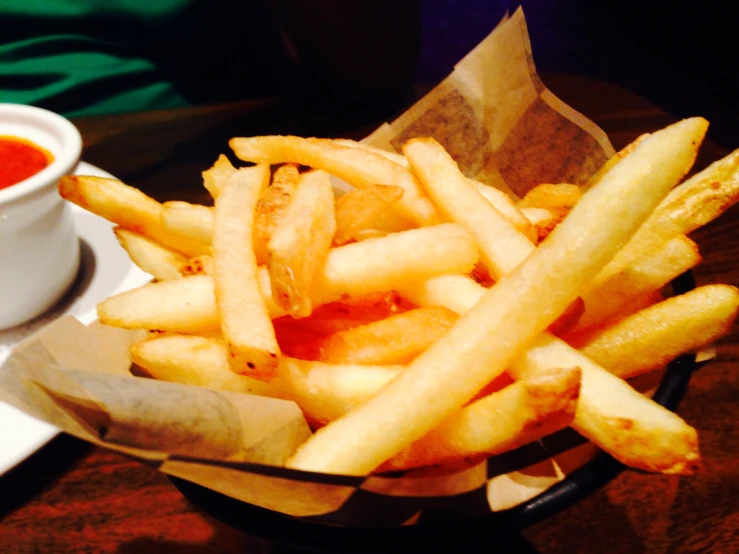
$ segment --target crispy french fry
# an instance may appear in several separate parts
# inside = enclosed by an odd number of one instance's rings
[[[670,298],[612,324],[589,338],[587,342],[574,344],[584,355],[625,380],[665,366],[668,362],[682,354],[694,351],[710,344],[727,333],[731,329],[739,309],[739,290],[727,285],[706,285],[681,295]]]
[[[336,200],[336,231],[333,242],[338,245],[342,245],[356,238],[357,234],[371,227],[379,215],[383,213],[391,205],[402,197],[403,189],[395,186],[381,185],[371,185],[364,188],[356,189]]]
[[[313,311],[310,295],[316,276],[320,273],[330,249],[336,227],[333,190],[327,173],[320,171],[312,171],[303,175],[284,216],[273,232],[268,245],[268,268],[274,301],[293,317],[306,317]]]
[[[191,258],[187,260],[179,266],[178,271],[184,277],[196,275],[213,275],[213,258],[209,255],[203,255]]]
[[[469,183],[514,225],[518,229],[532,241],[536,239],[536,234],[530,223],[517,207],[509,195],[501,190],[473,179],[468,179]],[[410,169],[410,165],[407,159],[404,155],[388,151],[358,142],[342,139],[334,139],[334,142],[343,146],[358,148],[363,148],[380,155],[406,168]]]
[[[233,373],[229,365],[229,352],[221,340],[203,337],[170,335],[136,344],[130,349],[134,362],[158,379],[219,389],[263,395],[296,401],[309,419],[315,424],[324,424],[340,416],[353,407],[367,400],[391,380],[403,369],[399,366],[334,365],[293,359],[287,356],[281,356],[276,377],[268,383]]]
[[[692,472],[699,461],[697,432],[678,416],[658,405],[632,388],[625,382],[593,362],[588,358],[559,339],[545,334],[538,338],[530,349],[513,363],[509,371],[518,380],[567,363],[580,367],[582,372],[582,383],[573,426],[577,431],[627,465],[648,471],[683,474]]]
[[[439,337],[449,330],[459,316],[443,307],[431,307],[414,309],[371,323],[322,337],[317,337],[309,346],[316,360],[328,363],[349,363],[379,365],[398,364],[402,365],[406,364],[431,345]]]
[[[90,176],[63,176],[59,184],[59,193],[65,199],[128,230],[142,234],[170,249],[193,256],[209,253],[209,248],[197,242],[173,235],[163,228],[160,219],[162,205],[142,192],[117,180]]]
[[[229,353],[222,341],[199,336],[165,335],[133,344],[130,348],[130,354],[133,362],[145,370],[156,379],[216,389],[268,396],[277,396],[279,389],[277,385],[234,373],[230,368],[228,363]]]
[[[314,305],[335,302],[347,297],[360,297],[371,293],[396,290],[438,275],[470,272],[477,258],[477,250],[469,236],[461,227],[452,223],[411,230],[332,249],[311,296]],[[98,312],[104,323],[127,328],[157,329],[175,332],[198,334],[204,329],[210,329],[213,321],[218,319],[211,277],[206,274],[170,282],[161,303],[158,298],[160,283],[150,284],[107,299],[98,306]],[[269,314],[272,319],[286,314],[272,299],[271,286],[266,268],[259,268],[258,277],[261,292]]]
[[[220,321],[216,306],[212,279],[208,276],[194,276],[177,280],[148,284],[109,298],[99,304],[97,310],[100,322],[107,325],[134,329],[138,328],[183,333],[198,333],[218,329]]]
[[[263,192],[257,204],[255,220],[254,239],[254,249],[257,262],[261,265],[266,264],[268,259],[267,246],[276,227],[285,216],[299,182],[300,176],[297,165],[292,164],[283,164],[274,173],[271,185]]]
[[[509,276],[499,281],[444,335],[371,399],[314,434],[287,462],[288,467],[331,473],[366,474],[430,431],[472,398],[483,386],[501,373],[578,296],[579,292],[602,268],[623,243],[632,235],[667,192],[688,170],[695,158],[698,145],[706,131],[706,121],[697,118],[683,121],[656,133],[615,166],[588,195],[584,196],[553,234]],[[651,464],[648,455],[634,462],[669,471],[689,470],[688,464],[697,456],[694,442],[688,451],[682,450],[666,464]],[[664,410],[663,421],[674,423],[680,434],[695,438],[695,431],[672,413]],[[612,225],[602,225],[606,216]],[[619,380],[604,370],[606,376]]]
[[[179,267],[188,260],[184,255],[163,246],[143,235],[116,226],[114,232],[119,242],[129,255],[132,261],[142,270],[160,281],[172,280],[181,278]]]
[[[202,173],[203,182],[204,186],[215,200],[219,194],[221,185],[227,181],[236,170],[226,156],[221,154],[211,168]]]
[[[172,201],[163,203],[160,217],[163,228],[176,236],[201,243],[205,246],[210,246],[212,241],[213,221],[213,212],[211,208],[179,201]]]
[[[739,200],[739,149],[724,158],[714,163],[673,189],[629,242],[620,250],[592,283],[591,288],[596,287],[635,261],[646,257],[660,245],[674,237],[682,234],[686,235],[718,217]]]
[[[431,225],[441,222],[432,204],[408,170],[380,155],[361,148],[353,148],[339,145],[324,139],[307,139],[290,136],[266,136],[266,137],[232,138],[229,143],[238,158],[247,161],[272,164],[292,162],[324,170],[359,188],[369,185],[380,184],[400,186],[404,189],[404,195],[393,207],[403,216],[420,225]]]
[[[529,191],[518,204],[518,208],[534,208],[553,209],[555,210],[564,208],[570,210],[580,200],[582,193],[580,189],[577,185],[569,184],[540,184]]]
[[[635,299],[653,291],[659,290],[681,274],[698,264],[701,258],[697,245],[687,237],[680,235],[665,243],[650,255],[628,266],[623,270],[584,294],[585,311],[574,332],[584,332],[606,321],[615,315],[624,311]]]
[[[437,141],[430,138],[424,139],[413,139],[404,144],[403,150],[412,168],[422,185],[439,209],[451,219],[464,227],[472,236],[479,248],[481,259],[494,279],[511,272],[518,264],[499,263],[499,259],[490,254],[495,247],[494,243],[499,241],[507,244],[511,250],[517,251],[533,247],[530,241],[523,236],[507,218],[495,216],[500,214],[470,183],[459,170],[455,162]]]
[[[266,380],[272,377],[276,370],[280,353],[266,303],[261,291],[256,259],[253,250],[253,228],[256,205],[261,192],[269,183],[269,167],[265,165],[239,169],[229,177],[228,181],[220,185],[219,194],[216,199],[213,238],[214,268],[213,279],[216,301],[221,318],[221,329],[229,350],[231,366],[235,372]]]
[[[573,419],[580,387],[580,368],[557,368],[511,384],[460,409],[427,435],[412,444],[381,466],[379,470],[404,470],[427,465],[447,463],[465,458],[495,455],[538,440],[569,425]]]

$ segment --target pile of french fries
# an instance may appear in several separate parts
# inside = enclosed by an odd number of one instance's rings
[[[519,201],[465,176],[441,145],[431,138],[409,140],[399,155],[351,141],[275,136],[231,139],[230,145],[238,158],[253,165],[237,168],[223,155],[202,175],[215,207],[172,202],[161,204],[119,181],[83,176],[64,177],[60,185],[61,196],[113,222],[118,239],[137,265],[155,278],[150,284],[105,300],[97,309],[103,324],[149,331],[147,339],[132,346],[131,360],[156,379],[295,400],[317,432],[288,460],[288,467],[321,472],[359,475],[480,459],[521,446],[569,426],[629,466],[651,471],[688,474],[699,462],[698,437],[693,427],[631,386],[626,380],[659,370],[674,357],[707,346],[728,332],[739,309],[739,291],[728,285],[705,285],[685,294],[664,298],[662,288],[700,261],[699,249],[686,235],[719,216],[739,199],[739,150],[685,181],[707,129],[707,121],[693,117],[641,138],[611,159],[583,188],[569,184],[541,184]],[[339,197],[331,178],[343,179],[354,189]]]

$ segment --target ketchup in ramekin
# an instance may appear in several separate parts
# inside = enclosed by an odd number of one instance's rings
[[[11,136],[0,136],[0,190],[21,182],[44,169],[54,161],[51,153],[30,141],[19,137]]]

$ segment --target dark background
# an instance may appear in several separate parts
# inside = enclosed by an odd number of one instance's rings
[[[522,4],[528,25],[536,65],[539,73],[554,72],[576,74],[615,83],[647,98],[664,109],[679,117],[702,115],[711,121],[710,137],[729,148],[739,148],[739,119],[737,105],[739,94],[739,37],[731,3],[714,0],[684,1],[542,0],[492,0],[420,0],[421,28],[421,52],[415,74],[417,81],[436,81],[450,71],[454,63],[486,36],[507,10],[512,11]]]

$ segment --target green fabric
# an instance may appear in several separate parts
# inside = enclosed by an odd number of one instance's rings
[[[226,101],[265,91],[268,87],[263,74],[264,63],[259,63],[240,16],[223,0],[0,0],[0,14],[3,30],[0,34],[0,101],[37,105],[71,116],[99,114],[174,107],[203,102]]]

